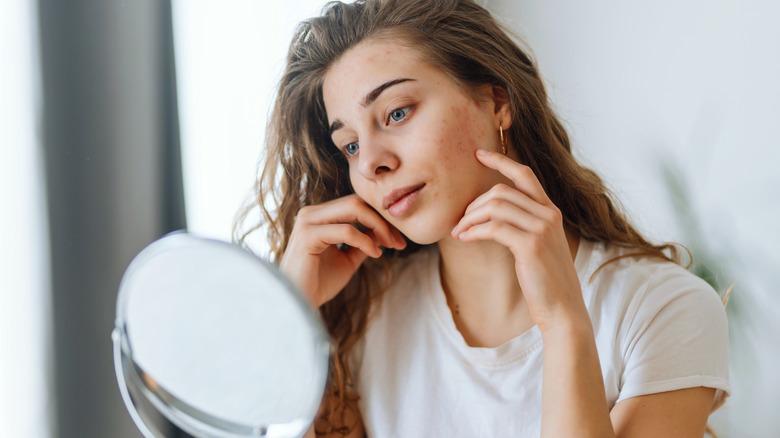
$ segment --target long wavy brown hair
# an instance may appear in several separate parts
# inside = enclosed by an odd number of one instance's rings
[[[598,175],[575,160],[566,131],[550,106],[543,81],[532,58],[520,47],[519,42],[484,9],[472,0],[359,0],[354,3],[331,2],[325,6],[321,16],[302,22],[293,36],[272,114],[268,123],[264,164],[256,184],[256,199],[251,207],[260,209],[262,220],[235,236],[241,242],[256,229],[267,229],[272,255],[278,262],[285,253],[297,213],[303,206],[322,203],[352,193],[347,163],[330,139],[322,91],[324,78],[330,66],[349,49],[362,41],[379,38],[396,42],[417,51],[428,62],[438,67],[467,93],[485,84],[502,87],[508,93],[513,121],[507,134],[508,144],[518,159],[533,170],[549,197],[562,213],[565,224],[586,239],[628,246],[637,249],[636,254],[649,255],[679,262],[678,248],[669,244],[657,245],[649,242],[632,226]],[[395,251],[387,251],[378,263],[368,259],[341,294],[321,307],[321,314],[334,342],[335,352],[331,360],[330,377],[323,410],[315,423],[317,433],[348,433],[353,427],[358,396],[352,391],[352,375],[347,358],[367,327],[370,304],[390,282],[388,260],[400,255]],[[415,252],[419,247],[411,243],[403,253]],[[235,230],[249,214],[245,211]]]

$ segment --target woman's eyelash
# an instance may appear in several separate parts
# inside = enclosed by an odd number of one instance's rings
[[[398,123],[402,122],[406,119],[413,108],[412,104],[407,106],[398,108],[391,111],[387,116],[386,124],[394,123]],[[348,157],[356,155],[359,149],[359,142],[350,142],[342,148],[343,153]]]
[[[349,142],[343,149],[345,155],[349,157],[354,155],[358,152],[359,148],[359,146],[358,142]]]
[[[408,106],[394,109],[387,116],[386,124],[394,123],[392,122],[397,123],[401,122],[406,119],[409,113],[412,109],[411,105]]]

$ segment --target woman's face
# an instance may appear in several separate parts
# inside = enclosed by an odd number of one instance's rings
[[[324,79],[323,95],[333,142],[348,159],[351,182],[356,194],[411,240],[421,244],[433,243],[445,238],[463,215],[468,204],[498,182],[506,182],[501,175],[478,162],[474,154],[477,149],[500,150],[498,131],[499,119],[506,130],[510,122],[505,104],[497,104],[491,85],[478,91],[483,98],[476,100],[466,94],[441,70],[421,60],[416,51],[400,44],[381,41],[366,41],[348,50],[329,69]]]

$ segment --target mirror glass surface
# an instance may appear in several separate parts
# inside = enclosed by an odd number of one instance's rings
[[[272,436],[285,437],[301,436],[311,423],[321,400],[326,380],[330,344],[321,321],[302,296],[272,265],[237,246],[184,233],[175,233],[162,238],[139,253],[125,272],[118,295],[116,328],[113,333],[117,376],[128,409],[142,432],[148,437],[183,436],[210,437]]]

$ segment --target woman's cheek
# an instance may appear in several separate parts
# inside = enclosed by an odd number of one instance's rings
[[[364,185],[360,180],[359,175],[355,175],[356,171],[351,168],[349,173],[350,177],[350,181],[353,191],[362,201],[376,209],[378,207],[371,203],[371,198]]]
[[[476,123],[473,116],[465,112],[458,110],[454,110],[456,115],[462,114],[463,123],[457,124],[450,123],[451,129],[445,131],[444,135],[440,141],[440,146],[444,149],[443,158],[443,164],[448,172],[455,172],[471,165],[476,159],[474,153],[480,146],[480,138],[483,138],[485,134],[485,128]]]

